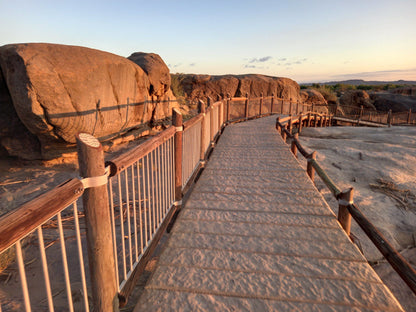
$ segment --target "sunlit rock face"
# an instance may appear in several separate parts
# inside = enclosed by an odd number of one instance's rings
[[[372,103],[369,95],[366,91],[362,90],[348,90],[341,95],[339,99],[341,105],[346,106],[354,106],[358,108],[362,106],[367,109],[371,109],[374,110],[376,109]]]
[[[199,75],[180,75],[179,79],[183,89],[186,94],[190,99],[203,98],[208,96],[215,99],[218,96],[225,97],[229,95],[232,97],[239,97],[248,95],[251,97],[269,96],[273,94],[278,97],[295,101],[301,101],[300,88],[296,82],[288,78],[266,76],[255,74],[249,74],[247,75],[225,75],[221,76]]]
[[[169,109],[162,108],[163,102],[151,99],[154,90],[147,73],[139,66],[126,58],[109,53],[84,47],[39,43],[13,44],[0,47],[0,67],[2,74],[0,81],[1,110],[7,112],[7,120],[1,119],[0,132],[2,144],[9,154],[27,159],[40,158],[46,159],[55,157],[57,151],[66,146],[75,143],[75,135],[80,132],[90,133],[101,140],[105,140],[148,122],[153,118],[162,118],[169,114]],[[23,154],[12,142],[22,141],[18,137],[23,136],[32,152]],[[169,88],[158,91],[158,96],[162,98],[171,95]]]
[[[302,102],[309,104],[327,104],[327,102],[322,94],[318,91],[314,89],[304,89],[306,90],[301,90],[300,93],[302,100]]]

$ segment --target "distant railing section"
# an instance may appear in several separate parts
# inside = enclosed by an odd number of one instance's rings
[[[398,112],[392,113],[391,110],[387,112],[364,108],[362,105],[361,107],[342,105],[328,105],[328,112],[335,117],[346,117],[350,119],[377,123],[389,125],[402,125],[406,124],[411,125],[416,124],[416,115],[410,110],[403,112]]]
[[[291,141],[291,149],[296,158],[298,150],[307,160],[307,173],[311,180],[314,181],[316,172],[337,200],[339,205],[338,214],[338,220],[349,237],[350,236],[351,222],[351,216],[355,220],[393,268],[416,295],[416,271],[386,239],[381,233],[365,216],[353,201],[353,188],[341,191],[335,183],[330,178],[320,165],[316,159],[316,152],[308,153],[299,142],[298,136],[301,131],[302,127],[311,126],[311,118],[300,115],[296,117],[277,118],[276,123],[276,128],[285,142],[289,138]],[[317,125],[318,115],[314,113],[312,124]],[[297,132],[293,135],[292,128],[294,124],[298,127]],[[323,125],[331,125],[331,123],[323,123]]]

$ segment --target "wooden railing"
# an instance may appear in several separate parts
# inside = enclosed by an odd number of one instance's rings
[[[23,295],[10,294],[14,305],[23,302],[18,309],[27,311],[36,310],[74,310],[73,292],[82,294],[82,309],[86,311],[92,308],[98,311],[116,311],[127,302],[128,297],[165,231],[182,205],[182,200],[198,176],[223,130],[227,124],[274,114],[291,115],[280,119],[283,137],[291,137],[291,130],[295,125],[300,129],[304,126],[329,126],[332,122],[332,115],[327,115],[328,109],[323,105],[311,105],[271,96],[254,98],[246,97],[221,99],[214,103],[208,98],[208,107],[200,100],[198,114],[191,119],[183,122],[180,112],[173,110],[172,126],[127,152],[110,160],[105,164],[101,145],[94,137],[84,134],[77,136],[79,156],[80,174],[83,178],[73,179],[49,191],[0,218],[0,258],[9,253],[16,256],[18,268]],[[29,279],[31,276],[43,276],[44,291],[39,291]],[[291,151],[307,154],[295,137]],[[319,165],[313,161],[313,153],[308,169],[313,176],[312,168],[320,173]],[[61,255],[61,266],[50,266],[51,261],[55,262],[57,253]],[[38,275],[32,273],[34,264],[39,258],[41,265],[35,267],[41,271]],[[85,262],[84,255],[87,250],[89,260]],[[0,312],[7,303],[0,302]],[[26,274],[25,269],[30,270],[32,274]],[[25,260],[30,255],[32,259]]]
[[[297,156],[297,150],[307,159],[307,174],[313,182],[316,172],[337,200],[339,205],[338,212],[338,220],[346,233],[350,236],[351,222],[351,217],[355,220],[393,268],[416,295],[416,271],[386,239],[381,233],[365,216],[353,201],[353,188],[341,191],[325,172],[316,159],[316,152],[310,153],[303,148],[298,139],[298,134],[301,130],[303,126],[308,126],[309,122],[302,116],[296,117],[282,118],[278,117],[276,121],[276,127],[285,142],[289,138],[291,141],[291,148],[294,155]],[[298,128],[297,134],[292,134],[291,127],[295,124]],[[315,124],[318,117],[315,117]]]
[[[361,107],[340,105],[329,105],[328,108],[329,113],[336,117],[343,117],[359,121],[364,121],[388,125],[412,125],[416,124],[416,114],[412,113],[411,109],[407,110],[409,111],[391,113],[393,112],[391,110],[387,112],[383,111],[377,111],[373,109],[367,109],[362,106]]]

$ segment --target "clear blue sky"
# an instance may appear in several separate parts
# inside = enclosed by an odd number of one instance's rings
[[[297,0],[275,1],[258,0],[254,1],[235,0],[187,1],[98,1],[0,0],[0,44],[31,42],[46,42],[85,46],[110,52],[126,57],[137,51],[157,53],[162,57],[173,73],[228,74],[259,73],[268,75],[288,77],[300,82],[321,81],[361,78],[368,80],[390,80],[401,79],[416,80],[416,0],[361,0],[303,1]]]

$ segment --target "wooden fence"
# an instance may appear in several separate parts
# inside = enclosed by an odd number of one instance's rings
[[[314,181],[316,172],[337,200],[339,205],[338,212],[338,220],[349,237],[350,235],[351,221],[351,217],[355,220],[393,268],[416,295],[416,272],[412,267],[390,243],[386,239],[381,233],[365,216],[353,201],[353,188],[341,191],[322,168],[316,159],[316,152],[309,153],[301,145],[298,138],[298,134],[301,130],[303,126],[310,126],[310,121],[303,116],[291,117],[282,118],[278,117],[276,121],[276,127],[285,142],[289,138],[291,141],[291,149],[296,158],[298,150],[307,160],[307,173],[311,180]],[[296,125],[298,129],[297,133],[293,135],[292,130],[293,125]],[[316,116],[313,123],[316,124],[317,118]],[[330,123],[322,125],[332,125]]]
[[[393,112],[391,110],[387,112],[383,111],[378,111],[370,109],[366,109],[362,106],[360,107],[352,106],[328,105],[328,112],[335,117],[345,117],[349,119],[360,121],[364,121],[388,125],[416,125],[416,114],[412,113],[411,109],[407,110],[409,111],[391,113]]]
[[[332,123],[327,107],[322,105],[309,105],[272,96],[251,98],[247,95],[241,98],[226,98],[213,103],[208,100],[208,108],[200,101],[198,115],[184,122],[180,113],[174,109],[172,119],[172,126],[129,151],[104,163],[103,150],[98,140],[87,134],[79,134],[77,139],[81,179],[72,179],[34,199],[0,218],[0,258],[15,257],[17,261],[8,265],[13,268],[17,267],[19,278],[12,278],[22,286],[20,294],[1,286],[0,290],[11,300],[5,302],[0,296],[0,310],[9,308],[9,304],[18,305],[17,310],[79,310],[116,311],[127,302],[129,296],[164,232],[182,204],[182,199],[202,169],[224,127],[229,123],[276,114],[288,114],[297,116],[279,120],[287,123],[288,130],[282,131],[283,135],[291,136],[291,128],[297,123],[298,127],[307,126],[326,126]],[[302,147],[294,140],[301,152]]]

